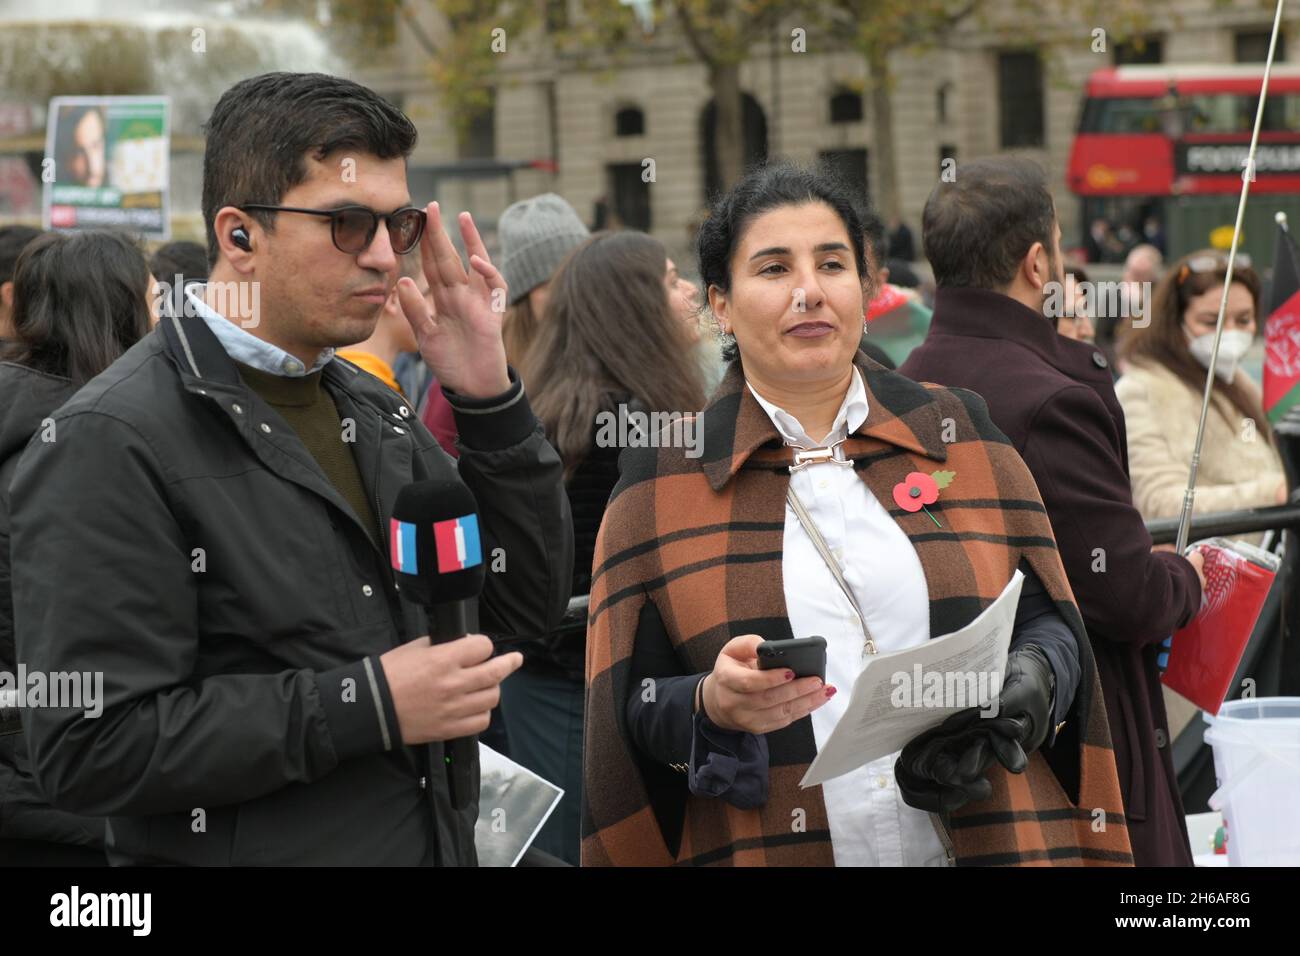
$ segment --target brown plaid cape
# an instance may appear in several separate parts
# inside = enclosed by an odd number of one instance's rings
[[[770,735],[770,797],[759,810],[739,810],[722,799],[692,796],[682,773],[654,764],[631,743],[624,722],[632,653],[642,608],[654,602],[686,675],[710,670],[723,644],[739,634],[758,633],[771,640],[791,637],[782,584],[784,513],[791,453],[748,389],[736,361],[703,414],[701,456],[690,459],[680,447],[628,449],[621,458],[622,475],[609,504],[596,545],[588,630],[582,862],[586,865],[833,865],[830,835],[820,787],[797,786],[816,752],[810,717]],[[975,393],[915,383],[857,354],[866,387],[869,416],[845,446],[859,475],[909,536],[922,563],[929,594],[931,638],[968,624],[998,596],[1023,559],[1034,569],[1079,642],[1082,678],[1065,725],[1052,749],[1032,755],[1027,770],[1018,776],[993,765],[991,799],[966,806],[944,821],[958,865],[1132,865],[1132,860],[1109,731],[1092,653],[1034,481],[1018,454],[988,417],[986,405]],[[911,471],[933,472],[941,467],[957,474],[930,509],[942,528],[923,512],[909,513],[895,507],[891,489]]]

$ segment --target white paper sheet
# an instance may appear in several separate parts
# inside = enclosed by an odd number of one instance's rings
[[[817,785],[851,771],[867,763],[900,750],[908,742],[961,710],[997,701],[1024,576],[1018,569],[1000,596],[966,627],[907,649],[870,656],[854,684],[848,707],[801,781],[802,788]]]

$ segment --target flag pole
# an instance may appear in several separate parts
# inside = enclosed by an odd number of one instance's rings
[[[1256,152],[1285,0],[1278,0],[1247,161],[1242,176],[1243,182],[1217,318],[1213,344],[1209,363],[1200,417],[1178,529],[1176,547],[1179,554],[1185,550],[1188,542],[1199,462],[1215,378],[1217,360],[1225,319],[1226,309],[1251,181],[1254,177]]]

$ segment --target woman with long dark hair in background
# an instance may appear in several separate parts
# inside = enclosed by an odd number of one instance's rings
[[[657,440],[636,422],[653,413],[698,414],[705,395],[689,331],[671,302],[677,278],[662,243],[641,232],[617,232],[597,235],[573,252],[551,281],[546,316],[521,372],[536,412],[564,463],[575,533],[574,596],[590,591],[595,540],[609,496],[618,478],[618,457],[623,444]],[[579,857],[586,615],[546,639],[541,646],[525,651],[525,665],[502,685],[502,708],[513,759],[566,789],[564,800],[538,837],[537,847],[576,865]]]
[[[73,234],[46,233],[28,244],[17,261],[14,276],[13,321],[15,337],[0,354],[0,669],[13,673],[16,669],[11,584],[9,485],[24,448],[35,435],[42,441],[57,441],[50,415],[88,381],[102,372],[151,329],[148,293],[150,276],[143,253],[128,239],[116,233],[90,232]],[[67,814],[48,805],[32,777],[18,709],[0,710],[0,864],[104,865],[104,820]]]

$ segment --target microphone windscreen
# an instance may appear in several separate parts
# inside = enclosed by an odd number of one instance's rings
[[[391,564],[406,599],[427,606],[468,599],[479,594],[483,586],[485,571],[476,502],[470,490],[461,482],[452,480],[427,480],[407,485],[399,491],[389,523],[389,547]]]

